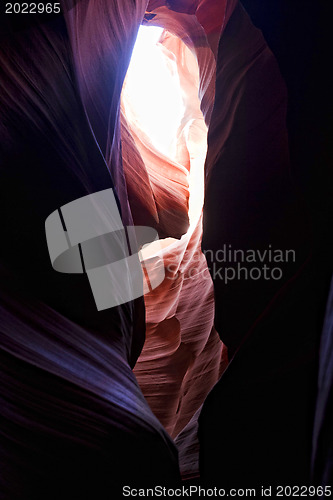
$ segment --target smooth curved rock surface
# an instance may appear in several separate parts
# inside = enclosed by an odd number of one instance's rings
[[[62,0],[62,14],[45,18],[15,16],[1,20],[0,67],[1,110],[0,199],[4,240],[0,247],[0,365],[1,369],[0,408],[0,496],[6,500],[76,498],[106,498],[129,482],[134,486],[180,484],[180,469],[184,478],[196,478],[200,470],[202,484],[244,487],[266,483],[305,484],[309,481],[312,433],[317,389],[319,335],[328,286],[328,260],[317,266],[323,252],[315,249],[303,200],[293,179],[295,160],[298,154],[298,183],[301,173],[300,124],[292,120],[287,131],[287,90],[280,68],[287,82],[290,98],[295,105],[294,76],[301,75],[272,39],[269,44],[237,0],[134,0]],[[111,187],[114,191],[124,225],[147,225],[157,229],[164,248],[150,259],[163,259],[167,273],[162,285],[144,297],[98,313],[85,276],[56,273],[51,267],[46,245],[44,223],[50,213],[73,200]],[[165,27],[162,43],[166,56],[176,57],[180,77],[188,92],[174,159],[162,157],[142,131],[132,126],[124,106],[120,106],[121,91],[140,23]],[[228,284],[213,273],[217,254],[225,244],[237,249],[295,249],[296,259],[283,265],[283,280],[235,280]],[[202,197],[201,183],[191,183],[191,171],[201,172],[204,159],[202,145],[208,128],[204,215],[191,204],[191,192]],[[332,469],[319,441],[314,473],[324,483]],[[198,69],[194,79],[181,60],[192,66],[196,58]],[[317,158],[314,149],[321,147],[318,136],[307,167]],[[211,255],[207,263],[200,247]],[[271,33],[267,22],[263,34]]]

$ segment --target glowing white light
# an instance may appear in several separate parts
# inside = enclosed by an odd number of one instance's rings
[[[156,27],[145,27],[141,26],[139,31],[124,84],[122,95],[122,101],[125,111],[126,119],[144,140],[146,144],[149,143],[176,164],[180,161],[179,150],[179,141],[185,140],[190,162],[190,169],[188,174],[189,188],[189,201],[188,212],[190,224],[187,233],[182,236],[181,240],[191,238],[201,216],[204,197],[204,166],[207,149],[207,128],[202,114],[200,110],[200,100],[198,95],[199,81],[199,68],[194,54],[188,48],[184,54],[186,61],[186,70],[191,69],[191,74],[187,75],[186,71],[178,73],[177,63],[172,53],[159,42],[163,29]],[[149,254],[156,254],[168,247],[179,244],[179,240],[167,238],[159,241],[158,250],[152,243],[149,247]],[[187,113],[185,123],[184,116],[185,112]],[[179,128],[182,123],[181,134]]]
[[[177,131],[184,113],[184,107],[176,64],[172,65],[172,61],[168,61],[163,54],[163,49],[158,41],[163,31],[163,28],[141,26],[138,35],[133,52],[123,91],[133,114],[140,127],[149,137],[153,145],[161,152],[169,157],[173,156]]]

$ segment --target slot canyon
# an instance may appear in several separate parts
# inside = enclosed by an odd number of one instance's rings
[[[0,247],[0,498],[4,500],[108,499],[122,494],[122,488],[183,487],[254,488],[301,485],[330,486],[333,476],[333,325],[332,246],[328,239],[332,224],[332,142],[326,122],[332,108],[331,81],[324,71],[330,58],[327,3],[245,0],[62,0],[60,13],[2,16],[0,24],[0,193],[2,240]],[[110,271],[105,260],[107,236],[98,244],[106,221],[95,219],[93,256],[88,260],[87,238],[74,241],[74,229],[85,234],[90,209],[80,212],[77,227],[71,226],[70,209],[81,199],[94,206],[97,193],[113,193],[115,238],[124,263],[114,277],[121,289],[117,305],[99,306],[93,262],[99,262],[99,286]],[[153,242],[133,243],[132,228],[150,228],[157,236]],[[71,252],[68,262],[53,259],[51,242]],[[49,236],[52,220],[58,236]]]

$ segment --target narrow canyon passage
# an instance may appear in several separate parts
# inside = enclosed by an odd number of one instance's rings
[[[0,198],[2,239],[0,257],[0,500],[108,500],[122,496],[126,484],[136,497],[156,486],[179,488],[190,484],[220,488],[231,497],[229,488],[255,488],[259,497],[262,485],[279,485],[287,493],[293,485],[319,484],[316,493],[332,479],[332,325],[333,293],[327,303],[332,267],[332,247],[328,244],[332,162],[326,159],[330,137],[323,123],[332,97],[332,86],[324,70],[330,60],[331,28],[322,36],[323,1],[298,3],[287,0],[61,0],[56,11],[31,14],[16,11],[26,4],[15,3],[11,14],[0,16]],[[116,260],[101,263],[98,251],[94,268],[103,279],[116,261],[118,281],[107,280],[102,296],[116,299],[100,309],[95,302],[82,245],[112,232],[117,242]],[[55,246],[79,257],[79,271],[57,269],[48,247],[47,220],[57,213]],[[294,255],[292,261],[278,263],[280,279],[249,274],[252,268],[271,264],[269,251]],[[134,225],[153,228],[160,240],[138,250],[128,228]],[[81,237],[72,241],[64,206],[79,207],[74,225]],[[146,278],[164,268],[164,281],[142,296]],[[80,203],[101,197],[103,203],[89,205],[91,220]],[[257,255],[256,261],[238,262],[233,253]],[[223,271],[229,266],[236,277],[227,283]],[[239,263],[244,269],[241,276],[235,274]],[[225,247],[232,252],[221,258]],[[175,110],[166,98],[170,93]]]
[[[131,206],[134,223],[147,223],[142,217],[142,211],[135,204],[140,196],[161,237],[160,244],[162,248],[153,253],[150,246],[150,259],[163,259],[166,273],[163,283],[155,290],[145,295],[146,315],[146,342],[134,370],[140,386],[152,410],[171,435],[175,437],[181,432],[201,405],[209,391],[218,379],[221,370],[223,345],[213,326],[214,313],[213,286],[204,255],[201,251],[202,225],[202,212],[204,192],[204,169],[207,147],[207,127],[200,108],[199,89],[199,69],[196,56],[178,37],[161,28],[141,26],[122,91],[122,148],[125,174],[128,188],[134,199]]]

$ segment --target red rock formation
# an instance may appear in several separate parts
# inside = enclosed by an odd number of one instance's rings
[[[125,140],[122,145],[125,161],[124,165],[127,184],[135,210],[131,210],[135,221],[140,220],[142,212],[135,197],[137,182],[137,164],[142,177],[148,181],[140,184],[139,197],[144,203],[144,210],[155,216],[157,220],[154,225],[165,238],[162,242],[163,248],[157,255],[164,260],[166,275],[164,282],[155,290],[145,296],[146,312],[146,341],[134,371],[145,396],[154,413],[173,437],[182,430],[202,404],[208,392],[218,379],[221,361],[222,345],[213,326],[214,308],[213,287],[204,256],[201,251],[202,219],[201,215],[204,189],[204,167],[207,145],[207,129],[200,107],[200,101],[198,97],[200,72],[196,56],[179,38],[165,31],[160,40],[160,49],[165,58],[175,62],[180,81],[185,111],[178,131],[176,153],[174,161],[162,154],[155,148],[135,117],[131,117],[131,102],[127,96],[125,87],[122,108],[127,120],[123,133]],[[211,65],[207,74],[214,74],[215,63],[212,57],[207,59]],[[188,214],[190,222],[190,227],[184,227]],[[128,137],[128,129],[131,133],[132,141]],[[205,69],[201,66],[201,75]]]
[[[76,0],[62,0],[62,14],[46,17],[13,16],[6,18],[0,46],[0,103],[1,107],[0,196],[4,240],[0,248],[1,319],[0,330],[0,467],[0,496],[6,500],[76,498],[107,498],[128,481],[137,486],[179,483],[177,451],[164,426],[176,440],[184,478],[198,475],[196,429],[199,412],[202,479],[205,483],[247,487],[264,481],[309,484],[308,478],[312,419],[316,389],[316,348],[322,286],[317,288],[316,267],[311,261],[308,222],[291,177],[286,120],[287,94],[278,66],[261,32],[255,28],[238,0]],[[143,300],[139,299],[98,313],[84,276],[57,273],[51,268],[45,240],[45,219],[55,210],[73,200],[104,189],[113,189],[124,225],[143,224],[156,228],[165,242],[151,260],[163,258],[167,273],[162,285],[145,296],[146,318]],[[179,131],[176,158],[163,157],[120,108],[121,90],[140,23],[165,27],[162,44],[165,55],[175,57],[184,92],[185,115]],[[264,249],[269,244],[297,251],[297,259],[284,267],[283,281],[235,281],[228,286],[216,278],[212,284],[201,246],[215,254],[226,243],[238,248]],[[202,184],[191,177],[194,172],[201,176],[206,127],[208,131],[204,217],[191,201],[202,194]],[[319,442],[315,476],[322,479],[327,448]],[[225,343],[233,359],[214,389],[206,396],[227,364]],[[292,58],[286,72],[292,88],[294,75]]]

